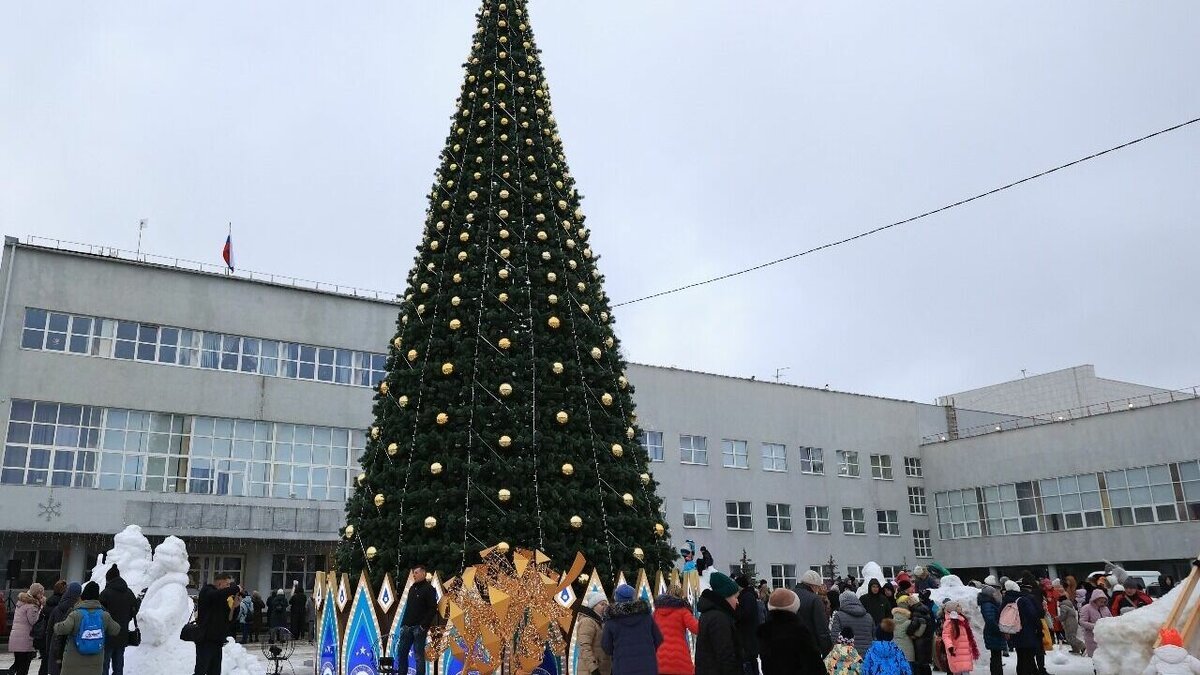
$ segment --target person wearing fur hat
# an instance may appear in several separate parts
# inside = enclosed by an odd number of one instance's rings
[[[603,623],[609,604],[604,594],[593,590],[585,596],[583,606],[577,615],[579,655],[577,670],[581,675],[611,675],[612,665],[610,656],[604,652],[601,642],[603,633]]]
[[[762,665],[763,675],[826,675],[820,652],[814,637],[802,623],[797,615],[801,601],[793,591],[781,588],[772,593],[768,602],[768,618],[757,630],[757,638]]]
[[[45,600],[44,586],[34,582],[26,592],[20,592],[14,611],[11,630],[9,637],[8,651],[14,655],[14,663],[8,672],[12,675],[27,675],[31,663],[37,652],[32,634],[33,626],[37,623],[42,611]]]
[[[1079,624],[1082,631],[1087,656],[1091,657],[1094,653],[1097,646],[1094,634],[1095,627],[1101,618],[1108,618],[1112,616],[1107,604],[1107,597],[1102,589],[1097,588],[1092,591],[1089,602],[1080,612]]]
[[[54,634],[66,637],[65,650],[62,658],[61,675],[94,675],[101,672],[104,656],[103,651],[93,655],[80,654],[73,638],[85,617],[85,613],[100,612],[102,625],[104,626],[105,642],[119,634],[120,626],[102,606],[99,599],[100,593],[98,583],[88,582],[82,589],[80,600],[61,622],[54,624]]]
[[[735,616],[740,588],[728,575],[714,571],[709,578],[710,588],[703,591],[697,605],[700,614],[699,627],[695,650],[695,675],[742,675],[742,657]]]
[[[824,601],[817,591],[824,588],[824,582],[820,575],[814,570],[808,570],[802,576],[794,591],[798,598],[800,603],[796,613],[798,619],[805,629],[813,635],[823,658],[834,648],[829,627],[830,614],[826,612]]]
[[[649,604],[637,597],[635,590],[627,584],[622,584],[614,591],[614,603],[608,608],[601,642],[603,651],[612,657],[612,671],[621,675],[658,675],[657,649],[663,641],[663,636],[651,615]]]
[[[695,670],[687,640],[687,632],[696,635],[699,631],[699,624],[688,601],[682,585],[674,584],[667,593],[661,595],[655,600],[654,619],[663,637],[663,642],[659,646],[657,652],[658,667],[660,675],[694,675]]]
[[[942,630],[942,640],[946,648],[948,672],[958,675],[971,673],[974,668],[974,663],[979,657],[979,651],[970,622],[962,612],[962,606],[956,601],[950,601],[944,607],[944,618]]]
[[[862,659],[854,645],[854,635],[852,629],[847,627],[842,629],[837,642],[825,659],[825,666],[829,675],[861,675]]]
[[[889,618],[884,618],[875,632],[875,639],[863,659],[861,671],[862,675],[912,675],[911,667],[900,648],[896,645],[893,639],[896,628],[895,622]]]
[[[1182,638],[1175,628],[1168,628],[1160,631],[1160,645],[1154,651],[1149,664],[1143,671],[1142,675],[1192,675],[1200,673],[1200,660],[1190,654],[1184,649]]]

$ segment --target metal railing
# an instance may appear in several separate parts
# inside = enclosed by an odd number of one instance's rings
[[[174,257],[125,250],[113,247],[96,245],[33,235],[28,235],[25,240],[28,245],[143,263],[246,280],[256,281],[359,298],[395,303],[398,297],[396,293],[323,282],[295,277],[238,269],[232,272],[222,265]]]
[[[921,441],[921,445],[943,442],[1012,430],[1066,422],[1091,417],[1169,403],[1200,398],[1200,384],[1187,389],[1165,390],[1116,400],[1031,416],[1013,416],[994,422],[958,430],[953,439],[949,433],[941,433],[924,436]]]

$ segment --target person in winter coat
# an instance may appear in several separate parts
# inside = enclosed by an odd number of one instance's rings
[[[66,640],[66,636],[57,635],[52,629],[57,623],[63,621],[80,600],[82,585],[76,582],[71,582],[67,587],[51,614],[49,619],[48,628],[50,643],[49,666],[48,671],[49,675],[60,675]]]
[[[267,601],[267,607],[269,627],[269,638],[273,641],[279,638],[279,630],[288,628],[288,619],[289,607],[288,600],[282,588],[274,592]]]
[[[816,591],[824,586],[824,582],[818,573],[813,570],[809,570],[804,573],[794,591],[799,599],[800,604],[796,613],[800,622],[814,637],[823,657],[833,649],[833,643],[829,628],[830,615],[826,613],[824,604]]]
[[[911,665],[915,675],[931,675],[934,652],[934,643],[938,630],[934,616],[924,605],[918,596],[912,595],[907,596],[906,606],[911,613],[911,619],[906,632],[912,642],[914,659]]]
[[[1200,660],[1190,655],[1183,647],[1183,642],[1179,632],[1171,627],[1160,631],[1160,646],[1155,649],[1149,664],[1143,671],[1142,675],[1189,675],[1200,674]]]
[[[51,647],[55,636],[51,628],[53,624],[47,621],[47,628],[42,644],[34,645],[41,654],[41,661],[37,675],[48,675],[50,666],[53,660],[51,656]],[[58,579],[53,586],[53,591],[47,599],[42,611],[48,620],[53,615],[63,596],[68,585],[64,579]]]
[[[831,632],[841,635],[844,628],[849,628],[852,632],[855,647],[861,656],[870,648],[877,625],[856,593],[852,591],[844,591],[839,598],[840,608],[832,617],[830,627]]]
[[[27,675],[31,663],[37,652],[32,633],[33,628],[40,618],[45,600],[44,587],[38,583],[33,583],[26,592],[20,593],[14,611],[9,639],[8,651],[14,655],[14,663],[8,672],[12,675]]]
[[[863,659],[861,671],[862,675],[912,675],[911,666],[898,646],[893,641],[895,622],[889,618],[885,618],[877,629],[874,642]]]
[[[999,620],[1001,608],[999,591],[993,584],[987,584],[987,580],[996,581],[994,577],[989,576],[977,597],[978,605],[984,621],[984,646],[990,653],[989,675],[1003,675],[1003,667],[1002,656],[1008,647],[1006,638],[999,626]]]
[[[307,617],[306,596],[302,587],[296,584],[289,602],[290,616],[290,629],[294,640],[299,640],[305,637],[307,626]]]
[[[121,628],[117,636],[105,641],[103,675],[123,675],[124,655],[130,631],[129,625],[136,613],[138,604],[136,596],[128,586],[126,581],[122,578],[117,564],[113,564],[106,574],[106,585],[99,597],[100,603]]]
[[[250,626],[251,639],[255,642],[259,641],[260,637],[260,632],[263,625],[264,611],[266,607],[266,603],[261,596],[258,590],[251,592],[252,612]]]
[[[687,632],[696,635],[699,631],[699,624],[686,597],[683,587],[677,584],[670,587],[669,592],[659,596],[655,602],[654,619],[664,640],[657,649],[658,670],[661,675],[694,675],[695,671],[687,638]]]
[[[195,675],[221,675],[223,662],[223,648],[230,634],[231,616],[233,598],[240,592],[240,588],[232,582],[232,576],[226,573],[222,573],[215,576],[212,583],[205,584],[200,590],[197,597],[197,640],[195,644],[196,664]]]
[[[736,582],[740,588],[737,607],[735,613],[740,642],[742,648],[743,670],[746,675],[758,675],[758,649],[756,632],[760,622],[757,605],[757,595],[750,585],[750,578],[744,574],[734,576]]]
[[[238,621],[243,644],[249,643],[253,618],[254,608],[253,597],[249,594],[244,594],[240,600],[238,610]]]
[[[804,626],[797,616],[801,601],[793,591],[782,588],[773,592],[768,601],[768,619],[756,630],[762,665],[763,675],[825,675],[826,672],[818,646],[813,636]]]
[[[851,629],[847,627],[842,632],[837,642],[825,659],[826,669],[829,675],[861,675],[862,658],[854,646],[854,637]]]
[[[742,675],[742,659],[735,614],[740,588],[725,573],[713,572],[709,579],[710,588],[703,591],[696,607],[700,611],[699,628],[695,651],[695,675]]]
[[[611,657],[602,649],[603,618],[609,606],[607,598],[600,592],[591,592],[585,598],[582,609],[577,614],[579,657],[577,671],[581,675],[611,675],[612,669]]]
[[[1131,610],[1135,608],[1132,598],[1127,594],[1124,586],[1120,584],[1113,586],[1109,609],[1112,616],[1119,616],[1127,609]]]
[[[403,613],[400,632],[395,644],[395,649],[401,663],[408,663],[411,653],[416,663],[415,675],[426,675],[426,663],[425,654],[429,631],[438,617],[438,603],[437,592],[430,580],[424,563],[415,563],[410,570],[407,598]]]
[[[1021,631],[1011,636],[1010,643],[1017,653],[1017,675],[1034,675],[1040,672],[1037,662],[1039,655],[1044,655],[1042,622],[1045,612],[1043,604],[1035,594],[1035,584],[1027,580],[1020,587],[1020,592],[1016,600],[1021,623]]]
[[[1064,640],[1071,648],[1072,654],[1083,655],[1086,650],[1086,646],[1078,635],[1079,625],[1079,613],[1073,601],[1063,599],[1058,605],[1058,618],[1061,625]]]
[[[602,650],[612,657],[613,672],[623,675],[658,675],[657,649],[663,641],[663,637],[651,614],[649,603],[637,598],[635,590],[627,584],[619,585],[614,594],[614,602],[608,609],[602,635]]]
[[[914,567],[914,584],[918,591],[932,590],[938,588],[940,584],[939,580],[931,575],[927,569],[921,566]]]
[[[915,661],[915,648],[912,637],[908,634],[908,630],[912,624],[912,614],[908,606],[908,596],[901,596],[897,606],[892,611],[891,620],[893,625],[892,640],[904,655],[905,659],[911,666]]]
[[[876,626],[881,622],[883,618],[889,616],[892,606],[887,596],[883,594],[881,585],[879,581],[875,579],[871,579],[868,585],[868,591],[861,599],[861,604],[865,608],[872,618]]]
[[[120,626],[102,606],[99,599],[100,595],[99,586],[94,582],[88,582],[82,589],[80,600],[61,622],[55,623],[53,628],[55,635],[66,637],[65,647],[60,670],[60,675],[95,675],[101,672],[104,656],[103,652],[92,655],[80,654],[73,639],[84,618],[84,612],[100,612],[106,643],[120,633]]]
[[[975,662],[979,657],[979,651],[970,622],[962,612],[961,604],[952,600],[943,608],[945,616],[941,633],[943,642],[946,646],[948,671],[956,675],[961,674],[966,675],[972,672]]]
[[[1080,612],[1079,622],[1082,632],[1087,656],[1091,657],[1094,653],[1097,646],[1094,635],[1095,625],[1103,618],[1110,618],[1112,614],[1107,605],[1107,597],[1101,589],[1097,588],[1092,591],[1089,602]]]

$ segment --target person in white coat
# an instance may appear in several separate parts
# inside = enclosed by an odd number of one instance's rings
[[[1166,629],[1160,632],[1161,644],[1154,651],[1149,664],[1141,675],[1200,675],[1200,660],[1192,656],[1183,648],[1181,635],[1174,629]]]

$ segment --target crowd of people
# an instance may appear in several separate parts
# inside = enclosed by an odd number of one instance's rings
[[[37,675],[124,675],[125,650],[141,642],[136,619],[141,600],[129,587],[115,563],[106,572],[104,590],[97,583],[57,581],[48,595],[43,584],[34,583],[18,596],[7,647],[14,660],[6,675],[29,675],[33,662],[38,661]],[[313,601],[298,584],[289,593],[280,588],[264,600],[257,591],[246,591],[233,584],[230,575],[221,575],[198,591],[193,636],[197,654],[196,675],[220,675],[222,649],[228,637],[246,643],[259,640],[265,630],[269,640],[281,640],[285,629],[290,639],[313,639],[315,613]]]

